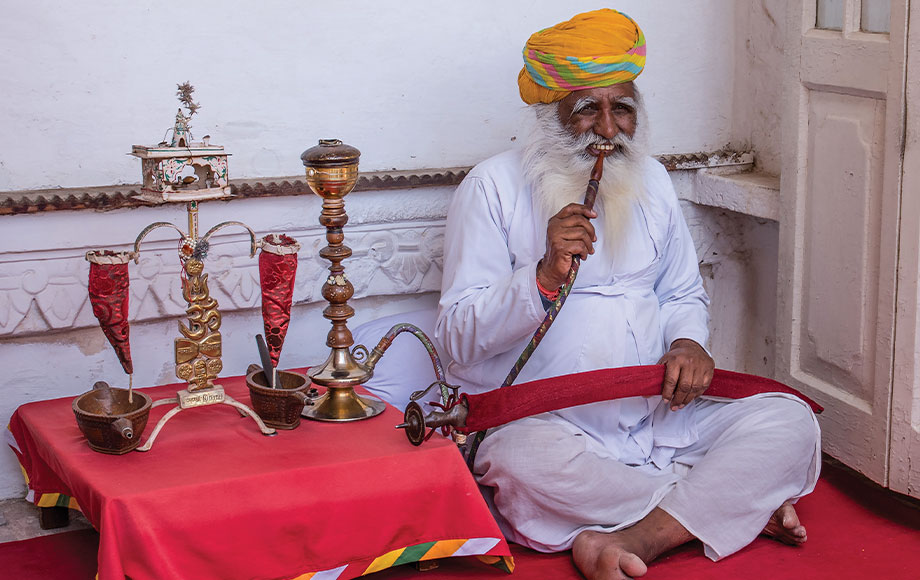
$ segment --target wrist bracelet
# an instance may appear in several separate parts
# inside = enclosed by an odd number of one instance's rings
[[[543,287],[539,280],[538,276],[535,277],[538,290],[541,295],[548,300],[554,301],[558,298],[560,290],[558,288],[554,291],[550,291]]]

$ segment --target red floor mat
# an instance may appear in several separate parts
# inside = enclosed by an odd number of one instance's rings
[[[878,578],[906,580],[920,578],[920,510],[838,468],[826,467],[815,493],[798,502],[797,509],[808,530],[809,540],[804,547],[792,548],[761,537],[740,552],[718,563],[705,559],[700,543],[692,543],[671,552],[652,564],[646,578],[655,580],[802,579],[814,580],[831,579]],[[98,536],[92,531],[75,531],[0,545],[0,576],[20,580],[91,580],[94,576]],[[369,575],[369,580],[428,580],[510,578],[505,573],[487,566],[472,558],[444,559],[437,570],[419,572],[409,565]],[[511,580],[535,580],[581,578],[567,553],[546,555],[512,545],[517,566]]]
[[[21,580],[91,580],[96,576],[96,555],[99,540],[98,535],[94,530],[84,529],[0,544],[0,577]]]

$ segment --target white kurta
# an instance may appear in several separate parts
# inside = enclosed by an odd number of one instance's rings
[[[596,227],[595,253],[582,263],[575,285],[562,311],[516,381],[521,382],[595,369],[656,363],[674,339],[689,338],[704,346],[708,337],[708,299],[703,288],[694,247],[667,172],[655,159],[647,158],[642,173],[647,202],[633,209],[627,253],[617,262],[605,253],[602,227]],[[544,256],[546,223],[535,215],[529,185],[523,180],[520,151],[509,151],[478,164],[460,185],[449,209],[445,242],[444,273],[436,336],[453,360],[448,371],[470,392],[480,392],[500,385],[545,315],[535,283],[536,264]],[[631,465],[668,463],[673,447],[689,445],[696,440],[691,406],[678,413],[669,412],[659,397],[616,400],[554,412],[559,421],[575,424],[598,444],[595,450]],[[603,224],[603,204],[598,200],[596,224]]]
[[[567,550],[582,530],[613,531],[637,522],[656,506],[667,512],[704,543],[708,557],[719,559],[741,548],[758,535],[776,508],[813,490],[820,467],[820,432],[812,412],[801,400],[785,395],[761,395],[735,402],[718,402],[700,397],[679,411],[671,411],[660,397],[620,399],[546,413],[501,426],[482,443],[475,469],[508,539],[541,551]],[[559,316],[519,376],[518,382],[602,368],[656,363],[674,340],[689,337],[704,346],[708,336],[708,299],[704,291],[693,244],[666,170],[649,158],[642,169],[647,200],[633,209],[624,258],[616,260],[605,254],[602,228],[598,227],[594,254],[582,263],[575,286]],[[546,221],[534,215],[531,191],[522,174],[520,152],[512,151],[491,158],[474,168],[457,190],[449,210],[445,243],[443,284],[435,335],[451,358],[447,373],[470,393],[498,388],[545,315],[535,281],[536,265],[544,253]],[[603,205],[598,205],[596,224],[603,224]]]

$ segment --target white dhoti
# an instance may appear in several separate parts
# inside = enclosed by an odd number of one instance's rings
[[[548,553],[570,549],[576,536],[585,529],[609,533],[636,523],[657,506],[671,515],[705,545],[706,556],[716,561],[748,545],[764,528],[775,511],[787,500],[794,500],[813,490],[820,470],[820,429],[809,407],[798,399],[781,395],[760,395],[737,401],[698,399],[693,401],[698,438],[693,444],[675,449],[669,465],[661,467],[648,460],[644,465],[628,465],[615,459],[598,442],[571,423],[562,423],[547,414],[526,418],[496,429],[483,440],[473,469],[508,540]]]

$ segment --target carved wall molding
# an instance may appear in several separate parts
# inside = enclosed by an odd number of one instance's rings
[[[131,207],[150,206],[150,203],[139,198],[140,184],[88,188],[68,188],[10,192],[0,192],[0,216],[67,210],[107,210]],[[461,182],[471,167],[459,167],[427,170],[376,172],[362,173],[353,191],[380,191],[424,187],[455,186]],[[275,178],[230,180],[231,193],[235,197],[228,200],[313,194],[301,177],[280,177]]]
[[[65,188],[7,192],[0,192],[0,216],[67,210],[106,210],[151,205],[138,198],[139,184],[129,185],[83,188]],[[416,170],[401,170],[361,173],[354,192],[405,189],[421,187],[457,186],[472,167],[459,167]],[[656,155],[657,159],[670,171],[718,167],[752,165],[754,158],[753,153],[725,149],[713,152]],[[300,176],[253,179],[231,180],[231,192],[238,199],[300,195],[312,193]]]
[[[0,337],[21,336],[57,330],[96,326],[87,295],[87,265],[82,251],[56,250],[44,253],[39,260],[33,252],[27,255],[5,254],[0,257]],[[355,298],[370,296],[415,294],[438,290],[440,286],[444,226],[442,222],[355,226],[347,229],[345,243],[353,249],[353,256],[345,262],[346,272],[355,287]],[[139,264],[130,263],[130,319],[132,323],[182,316],[187,306],[182,298],[179,278],[180,266],[174,242],[152,242],[143,246]],[[213,237],[205,265],[211,294],[218,302],[222,312],[258,308],[261,303],[257,257],[249,258],[246,237],[236,234]],[[294,295],[295,304],[325,302],[320,293],[322,282],[328,274],[329,262],[318,257],[318,250],[326,244],[323,230],[312,228],[285,232],[301,241]],[[272,232],[256,232],[260,237]]]

